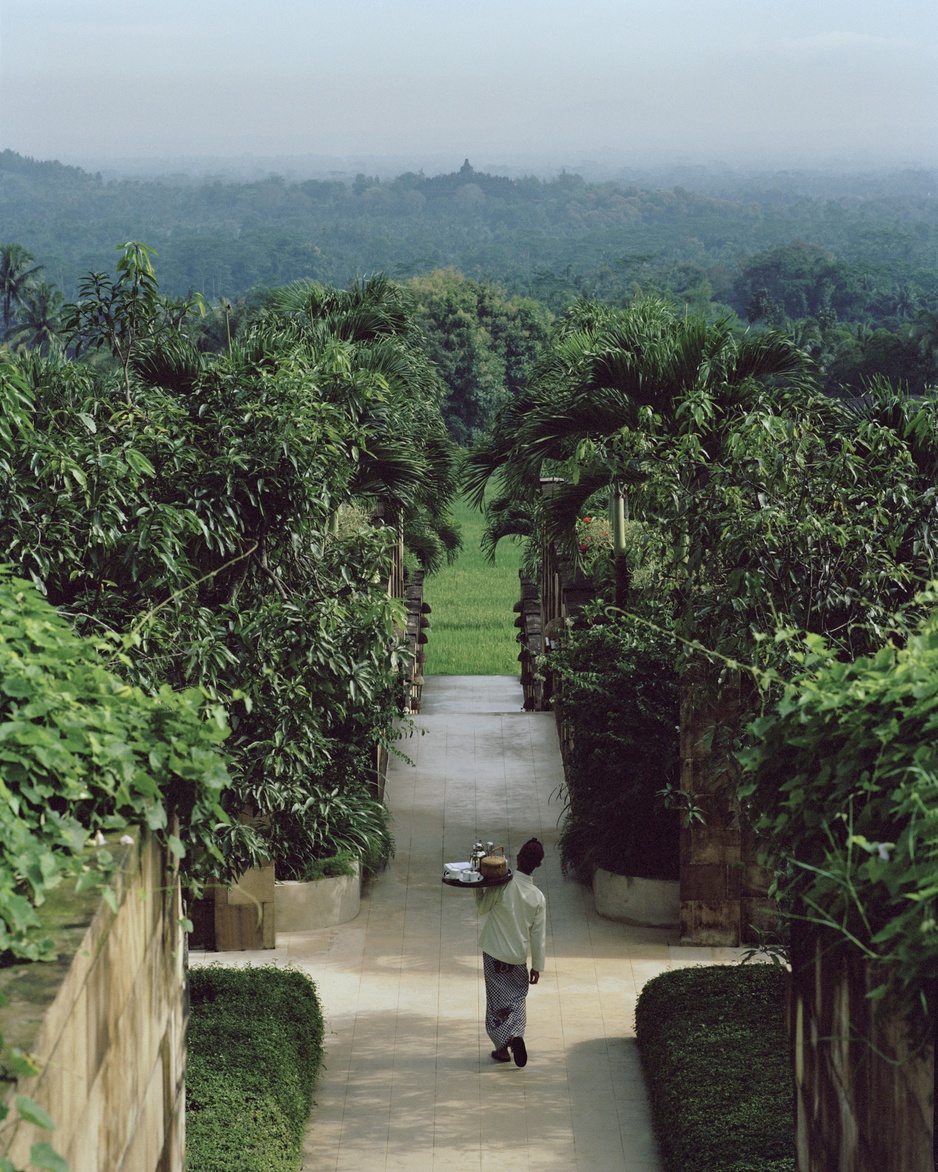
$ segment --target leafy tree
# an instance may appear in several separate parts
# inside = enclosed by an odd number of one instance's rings
[[[134,302],[127,329],[119,319],[119,296],[99,320],[85,307],[102,345],[120,348],[120,369],[111,372],[62,358],[25,355],[8,393],[17,413],[7,415],[0,466],[0,549],[85,632],[116,631],[130,640],[124,670],[145,687],[196,685],[231,708],[234,784],[225,798],[234,818],[221,833],[225,865],[234,873],[269,851],[320,849],[337,830],[328,813],[336,790],[377,825],[364,861],[378,866],[392,846],[371,790],[375,744],[392,744],[399,707],[399,606],[385,588],[392,547],[400,540],[397,524],[337,533],[336,517],[347,503],[384,497],[415,522],[432,514],[442,546],[452,463],[437,405],[442,393],[393,287],[379,282],[343,295],[322,289],[304,311],[271,310],[219,357],[206,356],[180,328],[179,316],[147,294],[152,319]],[[260,830],[249,828],[237,817],[246,807],[269,817]]]
[[[449,390],[442,409],[451,435],[461,444],[478,437],[489,426],[500,404],[520,393],[548,336],[550,314],[532,298],[511,297],[491,282],[469,280],[453,268],[410,279],[408,286],[416,298],[418,320],[427,340],[428,352]]]
[[[935,878],[938,871],[938,839],[935,834],[938,767],[935,757],[936,693],[938,654],[933,588],[915,606],[927,616],[903,631],[902,645],[885,644],[873,654],[846,662],[818,637],[809,637],[799,646],[800,667],[777,701],[751,725],[752,743],[743,756],[746,773],[742,789],[779,857],[778,886],[784,909],[829,949],[851,948],[869,962],[877,984],[869,994],[874,1003],[902,1013],[915,1050],[932,1044],[938,933],[934,913]]]
[[[878,378],[883,378],[913,394],[922,394],[929,384],[934,385],[937,380],[934,361],[922,350],[920,339],[907,329],[897,333],[882,329],[871,330],[857,327],[848,343],[843,343],[832,353],[821,352],[819,359],[823,369],[825,390],[842,396],[850,392],[861,394]]]
[[[131,367],[143,340],[151,340],[162,331],[173,331],[187,315],[191,306],[189,302],[177,306],[161,298],[151,258],[153,250],[136,241],[116,246],[123,253],[117,264],[117,280],[104,273],[91,273],[79,282],[79,301],[66,306],[64,326],[69,342],[78,351],[107,348],[120,365],[123,375],[126,399],[131,400]]]
[[[867,402],[848,406],[798,388],[783,396],[764,394],[728,424],[718,460],[701,461],[696,437],[679,437],[656,452],[657,481],[641,486],[649,495],[636,504],[668,528],[671,549],[683,542],[686,577],[680,596],[685,635],[737,661],[791,671],[786,644],[771,639],[779,624],[813,632],[836,644],[844,655],[859,655],[881,644],[891,630],[892,616],[935,571],[936,549],[929,518],[935,491],[932,480],[938,440],[933,403],[917,403],[882,382],[872,387]],[[682,501],[677,492],[693,474],[696,490]]]
[[[736,282],[736,296],[739,303],[748,306],[747,315],[752,322],[765,317],[774,325],[780,324],[780,312],[793,319],[816,315],[831,308],[842,318],[848,318],[865,301],[858,275],[843,261],[837,259],[829,250],[799,241],[790,245],[778,245],[749,259],[742,268]]]
[[[771,294],[767,288],[761,287],[754,291],[746,307],[746,318],[751,323],[763,321],[770,327],[779,328],[785,324],[785,312],[783,307]]]
[[[919,351],[929,366],[932,379],[938,376],[938,313],[922,309],[918,314],[917,318],[910,331],[912,337],[918,345]]]

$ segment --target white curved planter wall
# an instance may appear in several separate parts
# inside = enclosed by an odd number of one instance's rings
[[[311,882],[283,881],[276,884],[274,893],[277,933],[311,931],[347,922],[355,918],[359,913],[361,884],[360,873],[354,875],[322,879]]]
[[[657,880],[618,875],[597,867],[593,880],[593,892],[596,912],[605,918],[635,926],[660,927],[676,927],[680,922],[680,881]]]

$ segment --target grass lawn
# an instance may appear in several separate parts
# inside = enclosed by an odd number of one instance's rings
[[[482,515],[460,500],[453,511],[462,529],[463,548],[456,563],[425,581],[425,599],[432,609],[424,675],[510,675],[519,673],[514,605],[520,598],[519,568],[520,546],[507,539],[500,542],[495,565],[486,562],[478,546],[484,526]]]

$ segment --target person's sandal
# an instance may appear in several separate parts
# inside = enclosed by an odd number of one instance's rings
[[[508,1048],[511,1052],[516,1066],[523,1067],[527,1064],[528,1057],[523,1037],[517,1036],[509,1040]]]
[[[507,1047],[501,1047],[503,1048],[491,1051],[491,1056],[494,1061],[501,1063],[506,1063],[511,1061],[511,1057]]]

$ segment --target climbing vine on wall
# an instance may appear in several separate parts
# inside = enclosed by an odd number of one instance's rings
[[[796,918],[831,930],[841,941],[856,948],[874,964],[879,982],[871,995],[901,1004],[913,1028],[923,1040],[929,1019],[929,995],[938,972],[938,614],[934,608],[901,646],[887,645],[873,655],[848,662],[837,660],[820,637],[807,637],[801,674],[786,686],[777,705],[750,725],[754,744],[740,755],[746,771],[741,794],[755,813],[779,860],[778,892],[787,911]],[[918,603],[935,607],[938,588],[932,588]]]

